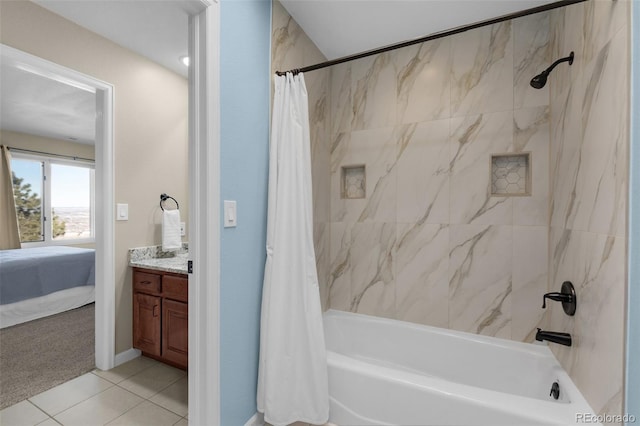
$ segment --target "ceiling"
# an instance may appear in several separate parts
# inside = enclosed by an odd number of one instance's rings
[[[126,1],[104,0],[32,0],[37,4],[128,49],[148,58],[187,78],[187,68],[178,59],[188,54],[188,16],[204,9],[201,0],[132,0]]]
[[[329,60],[419,37],[441,31],[553,2],[548,0],[279,0]],[[37,4],[157,63],[187,78],[187,69],[178,59],[188,53],[188,16],[203,9],[203,0],[32,0]],[[0,126],[5,129],[88,143],[94,141],[95,101],[93,94],[35,74],[11,68],[3,62],[2,66]]]
[[[95,93],[43,76],[34,69],[3,58],[0,62],[0,86],[1,90],[0,103],[0,129],[88,144],[93,144],[95,139],[96,100]]]
[[[37,4],[157,63],[187,78],[188,69],[178,59],[188,53],[188,17],[204,9],[201,0],[155,0],[133,1],[95,0],[32,0]],[[46,77],[25,69],[3,58],[0,62],[0,129],[83,143],[93,144],[95,139],[95,94]]]
[[[280,0],[281,3],[326,57],[330,60],[420,37],[442,31],[554,2],[553,0],[369,0]]]

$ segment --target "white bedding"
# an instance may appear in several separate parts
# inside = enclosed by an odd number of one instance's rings
[[[39,297],[0,306],[0,328],[3,328],[40,318],[63,312],[80,307],[95,301],[95,286],[81,286],[59,291]]]

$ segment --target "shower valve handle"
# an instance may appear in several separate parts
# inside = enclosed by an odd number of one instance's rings
[[[570,294],[566,294],[557,292],[550,292],[552,293],[548,293],[544,294],[543,298],[543,302],[542,309],[546,308],[546,300],[547,298],[555,301],[566,302],[570,303],[574,297]]]
[[[547,293],[543,295],[543,302],[542,309],[546,308],[546,299],[562,302],[562,306],[564,311],[567,315],[572,316],[575,314],[577,303],[577,296],[574,288],[571,282],[566,281],[562,283],[561,292],[553,292]]]

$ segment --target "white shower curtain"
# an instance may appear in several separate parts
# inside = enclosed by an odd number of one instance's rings
[[[267,252],[262,301],[259,369],[257,399],[258,410],[265,414],[265,421],[277,426],[300,421],[315,424],[327,423],[329,411],[327,368],[321,309],[313,241],[312,195],[309,124],[307,95],[303,74],[276,76],[270,150],[267,238]]]

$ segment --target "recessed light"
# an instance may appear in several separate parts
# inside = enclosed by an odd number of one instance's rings
[[[190,62],[189,57],[189,56],[184,55],[186,56],[181,56],[179,59],[181,63],[188,67]]]

